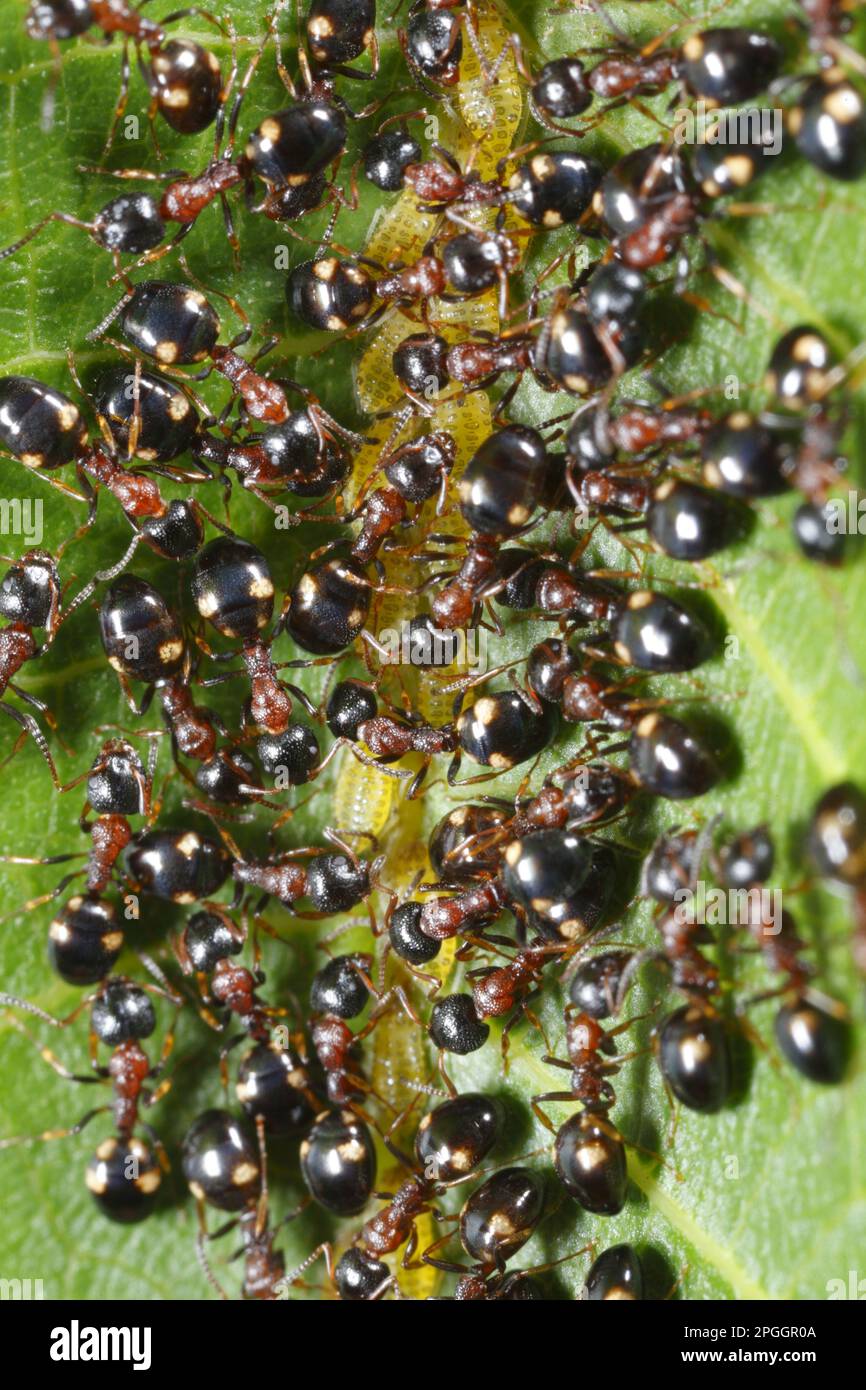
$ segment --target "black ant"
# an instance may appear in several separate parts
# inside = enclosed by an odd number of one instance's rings
[[[134,714],[144,714],[155,692],[159,695],[176,762],[179,754],[200,764],[193,778],[179,761],[180,772],[211,800],[227,805],[243,805],[253,801],[274,807],[258,780],[252,760],[232,741],[221,747],[217,739],[228,734],[217,713],[194,702],[190,685],[191,658],[180,621],[153,586],[136,576],[125,574],[108,589],[100,609],[99,624],[103,648]],[[136,703],[129,688],[129,680],[142,680],[148,687],[140,703]]]
[[[625,1204],[628,1181],[624,1139],[608,1114],[617,1098],[610,1078],[640,1051],[617,1055],[613,1039],[632,1025],[635,1019],[629,1019],[606,1031],[596,1020],[569,1003],[565,1008],[567,1062],[549,1055],[542,1058],[545,1063],[571,1072],[571,1088],[567,1091],[554,1091],[532,1097],[532,1108],[536,1116],[555,1137],[554,1164],[557,1174],[567,1191],[588,1211],[603,1215],[616,1215]],[[582,1110],[557,1129],[541,1107],[543,1102],[581,1102]]]
[[[12,456],[30,470],[46,473],[52,487],[90,505],[87,520],[76,533],[76,540],[94,523],[98,487],[103,486],[115,497],[134,530],[137,540],[143,540],[158,554],[168,559],[185,559],[200,546],[203,534],[202,514],[208,515],[198,502],[179,499],[165,501],[156,482],[141,471],[132,471],[122,466],[108,417],[98,416],[105,443],[92,442],[77,407],[65,394],[27,377],[7,377],[0,380],[0,404],[4,413],[0,436]],[[178,443],[175,401],[181,400],[184,417],[193,410],[184,396],[151,377],[143,380],[138,362],[128,381],[132,395],[132,416],[125,431],[128,458],[133,458],[143,433],[144,447],[153,455],[173,452]],[[49,474],[68,463],[73,463],[85,487],[85,498]],[[69,368],[80,391],[81,385],[70,356]],[[203,481],[206,474],[184,475],[187,481]],[[146,413],[141,412],[142,399],[146,402]]]
[[[355,1054],[357,1044],[373,1031],[384,1014],[395,1001],[414,1024],[420,1026],[420,1020],[401,985],[393,986],[383,993],[376,989],[370,975],[373,959],[367,952],[333,957],[313,979],[310,998],[311,1009],[310,1028],[313,1046],[325,1076],[327,1100],[333,1106],[345,1107],[368,1119],[357,1103],[359,1095],[371,1094],[385,1104],[360,1073]],[[346,1021],[361,1014],[371,996],[375,1002],[367,1023],[357,1032],[352,1032]]]
[[[798,937],[791,912],[768,903],[764,886],[772,870],[775,849],[768,828],[761,826],[727,841],[714,856],[714,867],[723,887],[745,904],[745,926],[754,939],[768,969],[785,977],[780,987],[760,992],[748,1002],[754,1003],[781,995],[784,1001],[775,1016],[775,1033],[780,1049],[793,1066],[808,1079],[830,1085],[842,1079],[847,1059],[846,1013],[842,1007],[815,989],[811,982],[814,971],[801,959],[806,944]]]
[[[338,160],[345,145],[345,123],[337,106],[330,107],[332,130],[326,133],[322,120],[323,104],[311,95],[306,104],[267,116],[248,139],[243,154],[236,158],[234,152],[238,121],[243,101],[286,0],[268,17],[264,39],[251,59],[237,91],[227,125],[226,145],[221,149],[224,123],[224,103],[219,110],[212,158],[204,170],[194,175],[175,171],[163,176],[141,169],[111,170],[88,168],[84,171],[124,179],[169,181],[158,203],[144,193],[115,199],[88,225],[55,213],[0,255],[12,255],[50,220],[70,221],[85,228],[97,243],[115,252],[116,273],[113,279],[126,278],[127,270],[149,264],[171,252],[188,234],[203,211],[217,199],[221,202],[228,240],[237,259],[239,245],[227,196],[235,188],[243,185],[249,210],[279,222],[290,222],[322,206],[325,201],[346,201],[342,194],[326,182],[325,168]],[[117,252],[140,255],[132,267],[120,269]],[[265,197],[254,206],[253,190],[256,177],[265,184]],[[167,223],[179,224],[174,236],[163,246]]]
[[[221,327],[217,312],[200,290],[181,283],[162,281],[144,281],[133,287],[87,336],[89,341],[105,337],[106,329],[119,318],[121,331],[133,348],[158,363],[164,371],[183,378],[185,374],[175,371],[177,364],[191,364],[210,359],[211,365],[194,379],[199,380],[215,370],[226,378],[241,398],[246,412],[251,418],[266,424],[281,424],[288,419],[290,412],[285,391],[281,385],[256,371],[252,363],[238,354],[235,349],[251,338],[252,330],[236,300],[229,300],[231,306],[246,324],[227,347],[217,343]],[[123,345],[106,338],[121,351],[126,351]]]
[[[165,1095],[172,1083],[164,1079],[153,1091],[145,1084],[161,1076],[173,1047],[173,1029],[166,1032],[159,1061],[151,1063],[140,1043],[152,1034],[156,1025],[155,1013],[145,991],[154,992],[179,1007],[179,997],[160,986],[136,983],[123,977],[113,977],[101,984],[95,993],[82,1000],[68,1017],[59,1019],[28,1002],[5,994],[0,995],[1,1004],[21,1009],[57,1028],[66,1028],[86,1007],[91,1009],[90,1049],[93,1074],[83,1076],[70,1072],[49,1049],[43,1048],[11,1014],[9,1021],[35,1045],[55,1072],[64,1079],[85,1084],[111,1084],[114,1092],[113,1104],[88,1111],[75,1125],[64,1129],[52,1129],[32,1138],[37,1141],[69,1137],[78,1134],[95,1116],[112,1110],[116,1134],[99,1145],[85,1172],[85,1184],[102,1212],[112,1220],[128,1224],[144,1219],[154,1207],[163,1172],[169,1167],[165,1151],[148,1124],[141,1119],[140,1109],[152,1106]],[[113,1049],[107,1066],[98,1063],[97,1046],[101,1040]],[[139,1125],[146,1130],[157,1155],[134,1134]],[[0,1150],[32,1139],[16,1137],[0,1140]]]
[[[213,1273],[206,1255],[206,1242],[217,1239],[240,1226],[244,1264],[243,1295],[250,1299],[274,1300],[285,1273],[285,1257],[274,1248],[274,1239],[280,1226],[298,1214],[294,1211],[272,1227],[269,1222],[269,1197],[264,1116],[256,1117],[257,1144],[252,1141],[243,1123],[225,1109],[209,1109],[195,1120],[184,1138],[182,1161],[184,1175],[197,1204],[199,1227],[196,1238],[196,1251],[199,1263],[208,1281],[222,1300],[228,1297]],[[208,1232],[205,1212],[206,1204],[232,1216],[216,1232]]]
[[[129,45],[131,41],[139,57],[139,65],[151,95],[150,122],[158,111],[175,131],[188,135],[201,133],[213,122],[224,105],[235,75],[234,64],[227,86],[223,85],[219,62],[211,52],[192,40],[169,38],[164,25],[186,17],[201,16],[224,36],[227,30],[211,13],[196,6],[175,11],[160,22],[147,19],[127,0],[90,0],[86,3],[69,4],[66,0],[32,0],[25,24],[29,38],[48,41],[59,64],[58,42],[85,33],[94,23],[108,41],[117,33],[123,36],[121,88],[104,150],[109,151],[119,121],[127,106],[130,76]],[[53,108],[53,85],[43,105],[43,128],[50,127]],[[142,48],[149,55],[145,63],[140,56]]]
[[[42,655],[54,641],[60,628],[77,608],[83,604],[101,582],[110,581],[127,562],[129,550],[117,566],[109,570],[97,572],[61,612],[62,587],[55,558],[46,551],[37,549],[27,552],[8,569],[0,586],[0,615],[8,619],[7,626],[0,630],[0,697],[10,691],[41,714],[52,728],[56,727],[54,719],[42,701],[18,685],[14,679],[26,663]],[[0,709],[20,726],[22,732],[11,756],[15,754],[24,738],[30,735],[46,762],[55,786],[60,790],[60,782],[47,741],[34,717],[0,698]],[[37,644],[33,632],[42,627],[45,636],[42,644]]]
[[[221,1031],[226,1025],[224,1014],[237,1019],[243,1030],[220,1048],[220,1066],[223,1084],[227,1085],[227,1056],[232,1049],[249,1038],[253,1044],[239,1063],[236,1094],[250,1120],[263,1115],[268,1133],[282,1135],[303,1133],[319,1110],[319,1098],[314,1089],[301,1035],[295,1032],[282,1041],[283,1028],[273,1022],[286,1016],[287,1009],[264,1004],[257,992],[266,979],[261,969],[251,970],[230,958],[241,952],[247,936],[224,909],[211,903],[207,909],[191,915],[172,947],[185,974],[194,974],[203,1003],[201,1012],[208,1023]],[[223,1017],[213,1015],[213,1007],[224,1012]]]

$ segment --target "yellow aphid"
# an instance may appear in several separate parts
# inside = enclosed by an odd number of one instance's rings
[[[340,754],[341,760],[333,795],[333,815],[335,826],[340,832],[365,833],[380,837],[388,824],[398,790],[398,781],[376,767],[360,762],[348,747]]]
[[[394,374],[392,363],[393,353],[404,339],[419,331],[419,325],[406,317],[398,310],[384,320],[377,328],[373,339],[362,355],[355,368],[355,390],[358,403],[361,409],[370,414],[386,410],[399,403],[403,395],[401,386]]]
[[[476,159],[476,166],[483,179],[495,177],[497,162],[509,153],[516,143],[523,116],[523,100],[522,89],[513,52],[508,52],[498,71],[497,81],[486,85],[478,58],[471,44],[464,41],[457,92],[457,105],[463,120],[480,147]],[[510,31],[499,10],[490,0],[480,0],[478,6],[473,8],[480,45],[490,65],[495,62],[508,40]]]

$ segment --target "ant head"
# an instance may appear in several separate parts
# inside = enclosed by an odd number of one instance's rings
[[[196,971],[207,974],[213,971],[219,962],[240,953],[243,943],[240,935],[227,917],[211,911],[200,911],[192,915],[184,928],[181,940],[191,967]]]
[[[91,1018],[93,1030],[102,1042],[111,1047],[116,1047],[125,1042],[147,1038],[154,1031],[156,1024],[155,1012],[149,995],[132,981],[121,977],[112,977],[106,981],[92,1007]]]
[[[48,627],[56,613],[60,596],[60,580],[55,560],[47,551],[37,549],[29,551],[10,566],[0,583],[0,614],[11,622],[31,627]]]
[[[93,764],[87,780],[87,799],[96,815],[110,814],[125,816],[145,814],[147,806],[148,778],[141,757],[128,741],[122,740],[109,740],[103,747]]]

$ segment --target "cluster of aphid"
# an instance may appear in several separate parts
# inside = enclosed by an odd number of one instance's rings
[[[803,0],[798,12],[811,60],[783,77],[784,49],[770,34],[730,26],[666,35],[638,50],[615,28],[607,48],[535,66],[495,0],[416,0],[398,34],[408,76],[451,134],[424,154],[409,86],[356,112],[340,86],[377,74],[378,48],[373,0],[311,0],[292,80],[281,58],[279,4],[243,76],[167,27],[192,9],[158,23],[122,0],[33,0],[26,27],[53,47],[94,29],[124,41],[123,115],[133,52],[160,117],[184,135],[215,127],[214,158],[194,176],[114,169],[114,176],[165,188],[117,195],[88,222],[57,211],[0,253],[17,256],[49,220],[73,224],[109,253],[124,294],[92,335],[121,354],[86,397],[96,430],[69,396],[30,377],[0,379],[0,439],[9,456],[88,505],[79,543],[109,492],[133,528],[128,553],[64,601],[57,555],[32,550],[9,568],[0,587],[0,683],[3,711],[37,742],[60,792],[85,783],[86,863],[39,900],[63,899],[48,932],[51,967],[68,983],[90,991],[65,1019],[3,994],[10,1023],[29,1036],[20,1013],[63,1028],[89,1010],[93,1074],[74,1077],[47,1048],[42,1053],[62,1077],[111,1084],[114,1099],[59,1134],[75,1134],[105,1109],[115,1122],[86,1169],[87,1186],[108,1218],[137,1222],[153,1208],[169,1158],[144,1116],[167,1089],[173,1027],[155,1060],[142,1045],[156,1028],[156,1009],[194,1008],[212,1029],[240,1028],[219,1053],[226,1086],[232,1048],[247,1043],[234,1079],[239,1111],[209,1110],[190,1126],[181,1165],[200,1212],[199,1259],[217,1291],[207,1241],[239,1226],[248,1298],[290,1297],[320,1255],[339,1298],[414,1297],[419,1272],[458,1271],[455,1299],[539,1298],[538,1272],[507,1267],[551,1207],[537,1167],[497,1167],[466,1199],[458,1223],[468,1266],[444,1258],[430,1218],[451,1186],[474,1178],[503,1135],[506,1113],[496,1096],[456,1093],[447,1058],[481,1049],[499,1019],[503,1053],[541,986],[565,978],[565,1058],[543,1058],[569,1074],[568,1088],[533,1097],[561,1189],[590,1213],[612,1215],[628,1200],[627,1141],[613,1122],[614,1077],[631,1059],[614,1042],[635,1020],[617,1021],[637,972],[659,964],[683,1002],[652,1029],[652,1050],[672,1098],[694,1111],[717,1112],[732,1094],[731,1029],[712,931],[681,910],[679,894],[707,871],[752,904],[746,926],[773,977],[778,1047],[799,1072],[819,1084],[840,1081],[847,1061],[845,1011],[817,989],[789,912],[776,931],[762,916],[775,851],[766,828],[719,839],[716,822],[662,836],[646,855],[639,895],[657,904],[651,943],[610,947],[623,848],[597,831],[626,823],[638,798],[700,798],[723,775],[717,749],[636,685],[645,675],[692,672],[714,652],[714,634],[692,610],[640,580],[647,549],[693,564],[719,552],[744,530],[750,502],[793,488],[802,492],[795,536],[809,558],[839,562],[823,511],[841,471],[851,361],[839,362],[818,330],[798,325],[780,336],[768,365],[766,411],[720,413],[683,398],[641,405],[614,395],[624,374],[658,354],[647,322],[651,302],[672,294],[696,304],[697,252],[728,288],[735,282],[710,259],[702,228],[766,168],[761,141],[680,147],[669,133],[603,168],[578,139],[618,107],[671,91],[718,108],[779,93],[798,152],[831,177],[853,180],[866,170],[866,106],[855,80],[865,63],[846,43],[853,7],[844,0]],[[234,191],[249,210],[302,233],[307,214],[330,206],[327,234],[287,278],[289,313],[322,334],[360,336],[381,325],[357,363],[362,433],[341,424],[311,392],[241,354],[252,325],[227,342],[211,298],[185,273],[159,281],[138,274],[176,249],[217,200],[236,249]],[[149,733],[145,758],[126,736],[105,741],[89,770],[63,786],[43,726],[51,713],[15,680],[98,591],[100,643],[137,717],[157,697],[176,768],[191,790],[181,827],[161,828],[154,785],[161,735]],[[294,1138],[309,1199],[347,1219],[382,1201],[337,1253],[329,1243],[288,1271],[268,1209],[266,1146]],[[279,605],[268,558],[199,499],[236,483],[296,524],[328,521],[340,534],[314,551]],[[279,934],[262,914],[269,899],[297,918],[342,918],[320,941],[330,957],[313,979],[309,1011],[261,996],[259,933]],[[854,787],[836,787],[821,800],[809,834],[815,871],[853,889],[859,960],[866,954],[866,802]],[[165,967],[139,952],[150,981],[113,973],[125,943],[117,890],[192,909]],[[552,622],[558,634],[481,678],[468,671],[461,636],[483,622],[497,632],[508,610]],[[516,796],[458,803],[421,842],[413,820],[431,763],[445,754],[449,789],[528,769]],[[592,1256],[586,1298],[643,1298],[639,1255],[620,1245]],[[272,43],[291,100],[236,145],[245,95]],[[387,210],[359,256],[334,241],[335,223],[355,206],[361,174],[387,195]],[[292,814],[293,787],[331,798],[321,846],[284,849],[276,836]],[[199,618],[193,623],[128,565],[140,543],[177,566]],[[528,247],[569,226],[574,236],[517,310],[513,290]],[[584,726],[584,749],[529,791],[532,769],[562,723]],[[508,410],[525,376],[556,396],[547,427],[508,423]],[[597,525],[623,538],[631,569],[591,569],[580,562]],[[197,694],[231,676],[246,681],[238,718],[230,725]],[[376,1137],[408,1172],[392,1194],[378,1193]],[[435,1054],[448,1097],[416,1121],[432,1077],[407,1075]],[[215,416],[192,385],[213,370],[232,387],[226,407]],[[380,634],[401,620],[409,633],[409,667],[389,666]],[[330,954],[360,909],[369,913],[369,950]],[[229,825],[267,818],[268,853],[243,851]],[[356,119],[374,123],[347,178],[347,130]],[[327,682],[315,697],[279,672],[324,667]],[[536,528],[548,515],[576,542],[568,556]],[[202,661],[238,657],[239,669],[203,678]],[[523,104],[543,131],[521,146]],[[207,1207],[229,1214],[228,1225],[207,1234]],[[168,498],[158,479],[186,484],[186,496]],[[286,635],[296,655],[279,662],[273,644]],[[556,1125],[544,1106],[581,1107]],[[486,688],[519,665],[523,681]],[[465,962],[464,989],[445,988]],[[596,248],[578,275],[575,251]],[[232,645],[211,651],[209,629]]]

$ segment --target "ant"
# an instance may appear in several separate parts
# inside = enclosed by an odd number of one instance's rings
[[[246,413],[253,419],[268,424],[284,424],[290,413],[285,391],[280,384],[256,372],[252,363],[238,354],[235,349],[250,339],[253,331],[237,301],[229,300],[230,305],[244,322],[244,326],[227,347],[217,343],[221,328],[219,315],[201,291],[183,283],[149,280],[132,287],[87,336],[89,342],[103,338],[124,353],[127,349],[106,335],[106,330],[119,318],[121,332],[135,350],[159,363],[165,372],[183,378],[184,374],[176,370],[176,364],[194,364],[209,358],[211,365],[194,379],[201,380],[214,370],[225,377],[242,400]]]
[[[822,172],[847,183],[860,177],[866,165],[866,103],[860,90],[847,77],[845,69],[851,69],[861,77],[866,76],[866,60],[842,39],[853,23],[851,15],[856,7],[841,0],[801,0],[802,19],[797,22],[807,30],[809,49],[818,56],[821,71],[792,79],[801,90],[786,114],[786,124],[801,155]]]
[[[533,1236],[544,1212],[545,1198],[543,1179],[534,1171],[522,1166],[510,1166],[495,1172],[469,1196],[459,1215],[459,1234],[464,1250],[475,1263],[470,1272],[462,1265],[435,1257],[432,1252],[450,1239],[450,1234],[441,1237],[422,1253],[421,1262],[461,1276],[456,1293],[457,1298],[475,1298],[504,1293],[507,1261]]]
[[[714,856],[714,866],[722,886],[745,902],[745,924],[769,969],[786,977],[778,988],[761,992],[748,1002],[755,1003],[782,995],[785,999],[777,1013],[774,1026],[779,1048],[795,1068],[808,1079],[825,1084],[837,1083],[844,1073],[847,1057],[846,1015],[843,1007],[815,990],[810,982],[814,971],[800,958],[806,944],[797,936],[793,917],[786,908],[777,921],[778,908],[769,906],[763,887],[772,871],[775,850],[769,830],[763,825],[727,841]]]
[[[414,1144],[415,1170],[390,1197],[388,1204],[365,1223],[354,1242],[367,1259],[380,1260],[405,1245],[401,1261],[403,1269],[412,1268],[418,1242],[416,1222],[420,1216],[433,1209],[430,1203],[453,1186],[471,1177],[498,1141],[504,1125],[504,1114],[500,1101],[479,1093],[469,1093],[449,1099],[422,1119],[416,1132]]]
[[[294,696],[311,715],[316,709],[300,687],[280,681],[270,650],[282,626],[281,614],[269,639],[262,635],[272,616],[275,588],[266,557],[252,545],[237,538],[218,537],[204,548],[197,559],[192,582],[193,596],[200,615],[212,624],[221,635],[241,641],[240,655],[250,682],[249,719],[257,733],[256,748],[267,775],[286,777],[294,786],[309,780],[319,759],[318,743],[312,729],[291,719]],[[235,672],[209,678],[204,685],[213,685],[234,677]],[[231,659],[236,653],[218,653],[218,660]],[[217,655],[201,642],[208,655]]]
[[[219,830],[230,853],[225,855],[236,887],[236,898],[243,893],[243,885],[260,890],[263,896],[253,914],[258,918],[264,904],[271,896],[295,916],[327,917],[348,912],[362,902],[366,903],[374,936],[379,934],[371,899],[371,894],[381,887],[391,899],[393,895],[379,877],[384,855],[369,861],[360,859],[347,843],[331,827],[326,827],[322,835],[336,851],[308,847],[287,851],[270,860],[247,859],[224,827]],[[312,914],[298,912],[295,905],[300,898],[308,898],[314,910]],[[307,857],[311,862],[305,867],[293,861]]]
[[[569,1003],[565,1010],[567,1061],[551,1056],[543,1057],[545,1063],[571,1072],[570,1090],[550,1092],[533,1097],[531,1104],[534,1113],[544,1126],[555,1135],[554,1166],[562,1184],[586,1211],[602,1215],[617,1215],[625,1204],[628,1181],[624,1139],[608,1115],[617,1098],[610,1077],[618,1072],[624,1063],[639,1055],[640,1051],[618,1055],[613,1040],[637,1020],[629,1019],[607,1030],[593,1017]],[[541,1107],[544,1102],[581,1102],[582,1110],[557,1129]]]
[[[417,797],[433,757],[442,753],[457,754],[459,737],[454,723],[437,729],[412,715],[403,718],[395,717],[399,712],[379,713],[375,690],[372,686],[354,679],[339,682],[329,697],[326,713],[328,727],[337,740],[321,765],[326,766],[341,746],[347,743],[353,755],[363,764],[377,767],[390,776],[411,780],[406,792],[407,800]],[[387,764],[413,752],[423,755],[424,762],[416,773],[401,769],[390,769]],[[457,764],[452,764],[448,777],[456,776]]]
[[[507,43],[492,64],[483,49],[478,32],[473,0],[415,0],[410,9],[407,26],[398,30],[397,36],[406,64],[419,87],[430,96],[441,99],[437,88],[451,89],[459,83],[464,32],[478,61],[485,87],[493,83],[510,47]]]
[[[141,255],[130,269],[138,269],[170,253],[188,234],[204,210],[218,199],[222,206],[227,238],[237,261],[239,245],[227,196],[235,187],[244,186],[248,208],[275,221],[291,222],[331,201],[346,201],[343,195],[325,179],[325,168],[338,159],[345,146],[345,124],[339,110],[310,97],[306,105],[268,115],[251,135],[242,154],[236,158],[234,151],[239,117],[245,97],[286,0],[281,0],[267,20],[264,38],[251,59],[236,94],[228,121],[226,144],[221,149],[225,123],[225,102],[219,109],[212,158],[204,170],[194,175],[176,171],[161,176],[142,169],[108,170],[88,167],[85,172],[105,174],[115,178],[169,182],[158,202],[143,193],[126,200],[120,198],[107,205],[91,225],[79,223],[101,246]],[[265,184],[264,200],[254,206],[253,190],[256,177]],[[39,231],[44,222],[0,256],[15,251]],[[171,239],[163,246],[167,222],[179,225]],[[325,132],[322,118],[324,109],[330,110],[332,130]],[[126,278],[115,256],[117,270],[113,279]],[[46,220],[71,220],[54,213]],[[342,23],[350,22],[348,15],[342,15]]]
[[[12,376],[0,379],[0,408],[3,414],[0,437],[12,456],[30,470],[47,473],[73,462],[87,493],[84,497],[55,478],[47,478],[52,486],[77,500],[88,502],[88,518],[75,534],[78,539],[94,524],[99,486],[105,487],[117,500],[135,533],[135,542],[143,540],[160,556],[171,559],[185,559],[200,546],[203,534],[201,514],[208,515],[198,502],[176,499],[166,502],[156,482],[140,471],[131,471],[120,464],[109,419],[98,416],[105,443],[91,442],[77,406],[62,393],[32,378]],[[177,428],[170,416],[175,393],[162,392],[151,378],[143,386],[138,362],[132,378],[133,416],[127,434],[128,457],[132,459],[142,435],[140,407],[143,396],[148,405],[144,437],[147,449],[156,454],[174,449]],[[70,355],[69,368],[78,389],[83,391]],[[187,481],[201,481],[205,475],[184,475]]]
[[[256,991],[266,980],[260,968],[254,972],[230,958],[241,952],[247,936],[224,909],[211,903],[207,910],[192,914],[172,947],[185,975],[195,974],[203,1004],[202,1015],[211,1026],[221,1031],[227,1024],[210,1011],[214,1004],[238,1020],[243,1030],[221,1047],[220,1068],[224,1087],[227,1083],[227,1059],[229,1052],[249,1038],[253,1045],[240,1061],[236,1086],[237,1097],[251,1121],[263,1115],[268,1133],[283,1135],[302,1133],[308,1128],[319,1108],[319,1101],[312,1084],[300,1034],[290,1036],[282,1047],[272,1020],[286,1016],[287,1009],[263,1004]]]
[[[670,1014],[658,1028],[653,1044],[667,1093],[692,1110],[713,1114],[723,1107],[732,1088],[732,1062],[725,1026],[712,1001],[720,992],[719,970],[699,948],[715,940],[706,925],[697,921],[682,896],[694,890],[716,821],[712,821],[700,832],[671,832],[657,840],[644,865],[641,889],[661,905],[654,922],[661,936],[661,948],[638,951],[624,964],[615,993],[617,1011],[639,966],[646,960],[662,961],[668,968],[674,987],[686,995],[687,1002]]]
[[[247,755],[232,742],[226,747],[218,747],[218,736],[228,734],[217,713],[193,702],[190,685],[190,655],[179,620],[153,586],[136,576],[126,574],[109,587],[99,611],[100,636],[104,650],[133,713],[140,716],[147,710],[154,693],[158,693],[171,738],[174,755],[182,774],[211,799],[227,805],[242,805],[253,799],[272,807]],[[140,703],[136,703],[128,686],[131,679],[145,681],[148,687]],[[178,760],[179,754],[200,764],[193,778]]]
[[[284,386],[296,390],[304,399],[304,408],[291,412],[282,424],[268,426],[260,432],[240,440],[199,431],[190,444],[196,462],[234,472],[243,487],[273,508],[272,489],[286,490],[298,496],[327,497],[347,476],[351,467],[351,456],[345,445],[361,448],[364,439],[341,425],[323,409],[317,398],[297,383],[285,381]],[[227,484],[227,498],[231,490],[230,479]]]
[[[782,50],[770,36],[735,26],[700,31],[687,38],[679,50],[663,46],[674,28],[637,50],[619,30],[614,29],[621,45],[602,49],[583,49],[581,53],[602,53],[602,59],[587,73],[577,54],[547,62],[536,77],[528,67],[518,37],[511,36],[518,68],[530,90],[530,106],[537,121],[551,131],[569,135],[584,134],[625,102],[650,115],[634,97],[638,94],[654,95],[662,92],[673,82],[711,106],[736,106],[756,96],[774,81],[782,62]],[[560,123],[584,113],[596,97],[607,102],[580,131]]]
[[[133,44],[152,100],[148,114],[153,133],[153,118],[158,111],[175,132],[187,135],[202,133],[217,117],[225,103],[236,73],[233,65],[228,84],[224,87],[219,63],[215,55],[192,40],[169,38],[164,25],[187,17],[200,16],[225,36],[226,29],[210,12],[194,6],[176,11],[158,23],[146,18],[127,0],[94,0],[69,5],[66,0],[32,0],[25,23],[29,38],[48,42],[59,65],[59,42],[85,33],[94,23],[108,41],[117,33],[123,36],[120,89],[104,151],[108,152],[128,101],[130,75],[129,44]],[[43,104],[43,129],[50,129],[53,110],[53,91],[58,72]],[[140,58],[142,48],[148,54],[146,63]]]
[[[44,550],[36,549],[27,552],[8,569],[0,585],[0,615],[9,621],[0,631],[0,697],[11,691],[45,718],[52,728],[56,727],[54,719],[42,701],[18,685],[14,679],[26,663],[42,655],[53,643],[60,628],[77,608],[86,601],[101,582],[110,581],[127,563],[130,550],[113,569],[97,572],[61,612],[62,587],[55,558]],[[0,698],[0,709],[20,726],[21,733],[10,757],[14,756],[26,735],[31,737],[48,765],[54,786],[60,791],[61,785],[48,743],[35,718],[28,712],[19,710],[6,699]],[[43,643],[38,646],[33,634],[36,628],[42,628],[45,635]]]
[[[110,1110],[114,1114],[115,1135],[101,1142],[86,1169],[85,1182],[98,1207],[109,1219],[127,1224],[143,1220],[154,1206],[164,1170],[169,1167],[165,1151],[148,1124],[141,1119],[140,1110],[158,1103],[172,1084],[164,1079],[153,1091],[145,1084],[161,1076],[171,1054],[174,1038],[173,1028],[166,1032],[159,1061],[151,1063],[141,1044],[155,1029],[156,1017],[146,991],[157,994],[179,1007],[179,997],[160,986],[136,983],[124,977],[113,977],[101,983],[95,993],[82,1000],[69,1016],[59,1019],[30,1003],[5,994],[0,995],[1,1004],[21,1009],[57,1028],[66,1028],[86,1007],[91,1009],[90,1049],[93,1074],[81,1075],[70,1072],[50,1050],[41,1046],[12,1014],[9,1021],[39,1049],[44,1059],[61,1078],[83,1084],[112,1084],[114,1094],[113,1103],[90,1110],[70,1128],[49,1130],[32,1137],[17,1137],[0,1140],[0,1150],[21,1143],[76,1136],[96,1116]],[[112,1054],[107,1066],[98,1063],[97,1047],[100,1041],[111,1047]],[[157,1155],[134,1132],[140,1126],[146,1130]]]
[[[269,1197],[264,1116],[256,1116],[257,1144],[253,1142],[243,1124],[225,1109],[209,1109],[192,1123],[183,1141],[182,1164],[184,1175],[197,1204],[199,1228],[196,1237],[196,1254],[205,1277],[222,1300],[229,1298],[212,1272],[206,1253],[206,1242],[222,1237],[239,1226],[242,1244],[239,1253],[244,1259],[243,1297],[251,1299],[274,1300],[285,1273],[285,1258],[274,1246],[274,1239],[280,1227],[299,1213],[291,1212],[273,1227],[269,1222]],[[232,1216],[216,1232],[208,1232],[205,1212],[208,1205]]]
[[[408,307],[418,302],[425,322],[428,317],[428,301],[434,297],[445,303],[476,297],[498,285],[500,317],[507,315],[508,277],[519,263],[520,253],[511,233],[481,230],[466,221],[464,231],[446,240],[437,255],[435,238],[426,244],[419,259],[408,266],[383,267],[365,256],[348,260],[325,254],[324,246],[315,258],[297,265],[290,274],[286,294],[293,313],[305,324],[319,330],[357,335],[371,328],[393,304],[405,314]],[[377,279],[374,270],[383,272]]]
[[[419,1027],[421,1022],[401,985],[393,986],[384,993],[377,990],[370,976],[373,959],[367,952],[333,957],[314,977],[310,998],[312,1012],[310,1023],[313,1046],[324,1073],[328,1104],[346,1108],[368,1119],[356,1104],[358,1093],[369,1093],[379,1100],[369,1083],[360,1074],[354,1054],[357,1044],[371,1033],[395,999],[408,1018]],[[367,1022],[359,1032],[353,1033],[346,1021],[361,1014],[371,996],[376,1002]]]

